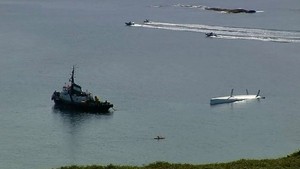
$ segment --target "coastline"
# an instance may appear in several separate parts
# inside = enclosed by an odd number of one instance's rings
[[[291,154],[284,157],[279,158],[275,159],[263,159],[259,160],[249,159],[241,159],[236,161],[225,163],[200,164],[199,165],[185,164],[174,163],[162,162],[157,162],[151,163],[147,165],[141,166],[125,166],[115,165],[111,164],[106,166],[97,165],[83,166],[71,165],[73,166],[64,166],[57,169],[284,169],[299,169],[300,167],[300,151],[296,152]]]

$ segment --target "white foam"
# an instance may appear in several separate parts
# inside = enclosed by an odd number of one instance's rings
[[[178,31],[184,31],[202,33],[212,32],[216,33],[218,38],[229,39],[234,39],[255,40],[275,42],[296,43],[300,43],[300,32],[292,31],[273,30],[254,28],[244,28],[224,26],[200,25],[202,24],[177,24],[173,23],[155,22],[148,22],[150,23],[140,24],[135,24],[134,26],[147,28],[158,29]]]

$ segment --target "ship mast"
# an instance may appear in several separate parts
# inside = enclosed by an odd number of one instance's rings
[[[73,67],[71,77],[69,80],[73,86],[74,83],[74,69],[75,69],[73,65]]]
[[[71,76],[72,77],[68,80],[71,82],[71,87],[69,91],[68,91],[70,98],[71,102],[74,102],[72,96],[74,88],[73,90],[73,88],[75,83],[74,82],[74,68],[75,70],[74,66],[73,64],[73,66]]]

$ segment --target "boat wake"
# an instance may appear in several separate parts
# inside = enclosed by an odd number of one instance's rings
[[[202,33],[213,32],[219,36],[213,38],[228,39],[234,39],[251,40],[255,40],[271,42],[290,43],[300,43],[300,32],[296,31],[290,31],[274,30],[266,29],[248,28],[244,28],[224,26],[216,26],[196,24],[180,24],[160,22],[151,22],[153,21],[145,23],[132,25],[135,27],[147,28],[167,30],[180,31],[186,31],[191,32]]]
[[[178,7],[187,8],[191,8],[195,9],[196,8],[205,10],[207,7],[208,6],[200,5],[188,5],[180,4],[176,4],[172,6]]]

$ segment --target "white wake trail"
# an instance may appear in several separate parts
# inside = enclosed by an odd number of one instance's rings
[[[218,38],[229,39],[234,39],[255,40],[275,42],[296,43],[300,43],[300,32],[294,31],[273,30],[253,28],[244,28],[224,26],[216,26],[196,24],[177,24],[173,23],[155,22],[148,22],[150,23],[140,24],[136,24],[133,26],[138,27],[157,29],[167,30],[180,31],[184,31],[202,33],[212,32],[216,33]]]

